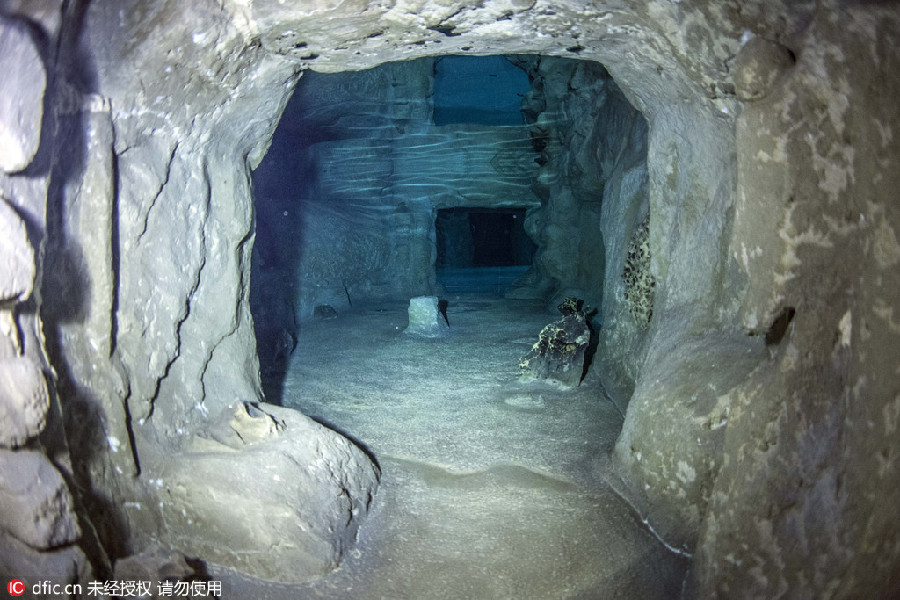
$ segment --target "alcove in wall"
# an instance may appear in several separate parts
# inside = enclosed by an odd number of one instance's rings
[[[523,228],[527,209],[519,207],[511,207],[498,209],[458,207],[438,210],[435,222],[437,280],[446,293],[479,292],[502,293],[532,266],[536,246]]]

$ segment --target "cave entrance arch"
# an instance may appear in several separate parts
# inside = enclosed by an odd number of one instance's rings
[[[733,121],[735,104],[721,98],[728,91],[714,85],[723,61],[686,49],[661,16],[586,8],[576,16],[586,26],[579,31],[565,23],[570,15],[516,9],[500,18],[492,13],[498,7],[490,2],[455,14],[453,24],[436,24],[426,19],[377,19],[377,15],[342,14],[343,8],[321,10],[262,3],[216,17],[223,29],[210,36],[193,34],[183,11],[202,9],[200,5],[161,13],[127,44],[115,44],[137,32],[134,18],[113,28],[93,27],[93,36],[106,30],[115,43],[96,45],[104,72],[100,100],[117,122],[114,169],[124,182],[139,182],[115,200],[126,210],[137,206],[153,217],[133,230],[123,218],[121,266],[122,284],[114,299],[116,331],[122,336],[116,367],[98,366],[111,374],[132,373],[132,387],[110,384],[108,410],[114,416],[121,410],[121,389],[128,389],[128,406],[140,411],[156,402],[171,425],[185,415],[223,409],[235,398],[253,399],[257,391],[256,356],[245,293],[250,274],[249,248],[254,244],[246,174],[261,158],[298,70],[313,66],[323,72],[365,68],[387,61],[445,52],[529,52],[573,56],[610,65],[628,88],[628,95],[652,119],[650,193],[655,234],[651,246],[661,251],[655,259],[668,287],[669,313],[708,297],[713,283],[722,280],[733,197]],[[434,222],[408,203],[381,215],[393,231],[417,232],[410,239],[421,239]],[[159,226],[160,214],[179,214],[185,198],[199,198],[200,217],[192,229]],[[134,74],[170,63],[178,65],[159,85],[153,100],[140,94],[144,82]],[[138,276],[183,272],[189,275],[156,289],[140,282]],[[619,359],[632,378],[642,363],[639,351],[628,347]],[[408,261],[425,256],[417,246],[397,244],[391,250]],[[92,5],[91,19],[117,22],[121,16]],[[409,289],[428,288],[427,268],[419,270]],[[339,300],[343,285],[338,277],[322,285]],[[89,255],[99,273],[109,265]],[[349,296],[365,290],[348,282]],[[376,156],[383,147],[375,145],[368,149]],[[101,381],[79,374],[88,384]],[[203,252],[166,252],[186,248]],[[236,310],[218,310],[225,303]]]

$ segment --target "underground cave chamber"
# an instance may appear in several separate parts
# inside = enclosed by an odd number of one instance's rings
[[[3,426],[1,572],[83,582],[153,562],[153,545],[232,570],[225,596],[439,598],[436,589],[457,597],[675,597],[893,597],[897,588],[897,439],[898,139],[896,7],[889,3],[640,2],[614,6],[481,2],[464,4],[235,2],[165,3],[148,0],[123,11],[112,2],[6,2],[0,10],[0,49],[5,63],[0,219],[6,269],[0,269]],[[536,245],[530,267],[503,295],[448,294],[439,274],[439,211],[525,210],[525,232]],[[583,295],[601,313],[598,363],[580,388],[563,392],[518,382],[515,365],[562,295]],[[385,62],[465,53],[505,53],[528,78],[528,88],[504,117],[435,102],[445,61],[396,78],[372,68],[368,88],[349,75]],[[307,161],[268,155],[306,187],[251,198],[250,172],[260,166],[299,73],[307,83],[331,73],[344,84],[306,92]],[[402,335],[410,295],[449,295],[452,336],[429,343]],[[261,402],[259,362],[280,334],[293,346],[277,399],[314,417]],[[441,164],[424,158],[450,138],[467,149]],[[604,84],[598,62],[606,65],[643,119]],[[365,110],[336,115],[331,102],[343,98]],[[347,172],[374,185],[341,184]],[[243,575],[287,586],[243,584]],[[479,198],[487,181],[505,188]]]
[[[521,378],[518,364],[544,326],[560,317],[555,307],[568,295],[584,299],[599,326],[604,293],[612,298],[608,310],[624,311],[636,339],[645,334],[649,315],[622,307],[632,296],[651,303],[652,297],[624,275],[631,270],[649,277],[649,254],[637,259],[648,230],[647,124],[599,63],[537,56],[448,57],[385,64],[365,71],[303,74],[284,112],[264,161],[253,174],[256,232],[251,279],[251,301],[266,400],[297,409],[364,446],[382,466],[381,509],[360,541],[364,553],[349,562],[344,575],[312,587],[338,594],[337,587],[370,581],[375,556],[396,556],[396,576],[432,596],[435,564],[448,564],[458,594],[483,597],[492,584],[472,571],[484,560],[548,595],[560,584],[548,573],[571,562],[596,564],[594,549],[615,529],[639,530],[628,508],[601,480],[622,424],[627,398],[612,398],[603,391],[599,369],[590,370],[577,388]],[[596,572],[593,585],[658,593],[671,587],[684,568],[684,560],[641,534],[640,550],[623,551]],[[446,301],[450,336],[437,342],[404,336],[409,298],[431,294]],[[629,574],[616,584],[607,581],[642,554],[656,557],[660,575],[642,583]],[[522,534],[542,540],[558,556],[521,554]],[[591,507],[600,502],[615,508],[599,518]],[[519,508],[514,524],[502,525],[511,505]],[[497,504],[494,493],[498,485],[509,504]],[[437,508],[449,502],[457,506],[443,517]],[[585,550],[564,549],[572,538]],[[486,542],[506,549],[497,553],[482,546]]]
[[[540,301],[553,308],[565,295],[577,295],[599,312],[605,293],[619,293],[630,284],[620,276],[631,267],[649,273],[649,261],[629,266],[629,245],[650,212],[647,190],[647,125],[599,63],[525,55],[521,56],[448,56],[385,64],[368,70],[326,74],[307,72],[298,83],[280,121],[265,159],[253,173],[256,230],[251,279],[251,301],[262,369],[283,370],[287,347],[293,348],[302,322],[380,302],[401,302],[418,295],[437,295],[447,300],[459,293],[487,293]],[[630,290],[642,301],[651,303],[646,290]]]

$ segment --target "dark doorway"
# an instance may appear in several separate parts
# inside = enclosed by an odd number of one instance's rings
[[[501,293],[531,266],[536,246],[525,231],[524,224],[527,209],[519,207],[499,208],[495,209],[461,207],[438,210],[435,223],[437,250],[436,266],[438,279],[447,292],[490,292]]]

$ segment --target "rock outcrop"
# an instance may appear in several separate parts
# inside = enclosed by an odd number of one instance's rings
[[[358,526],[366,514],[377,487],[377,471],[373,472],[369,458],[350,441],[292,410],[266,405],[241,404],[227,409],[193,440],[185,452],[156,469],[151,485],[158,490],[161,537],[188,556],[201,556],[207,560],[268,581],[297,582],[326,574],[337,566],[344,551],[353,545]]]
[[[410,299],[408,310],[408,325],[404,331],[405,335],[422,338],[440,338],[449,334],[449,326],[439,307],[440,300],[434,296],[421,296]]]
[[[582,307],[583,301],[573,297],[568,297],[557,308],[562,313],[562,318],[544,327],[539,334],[539,338],[530,351],[519,360],[519,368],[523,379],[537,379],[554,381],[569,387],[580,385],[584,372],[586,354],[591,338],[591,329]]]

